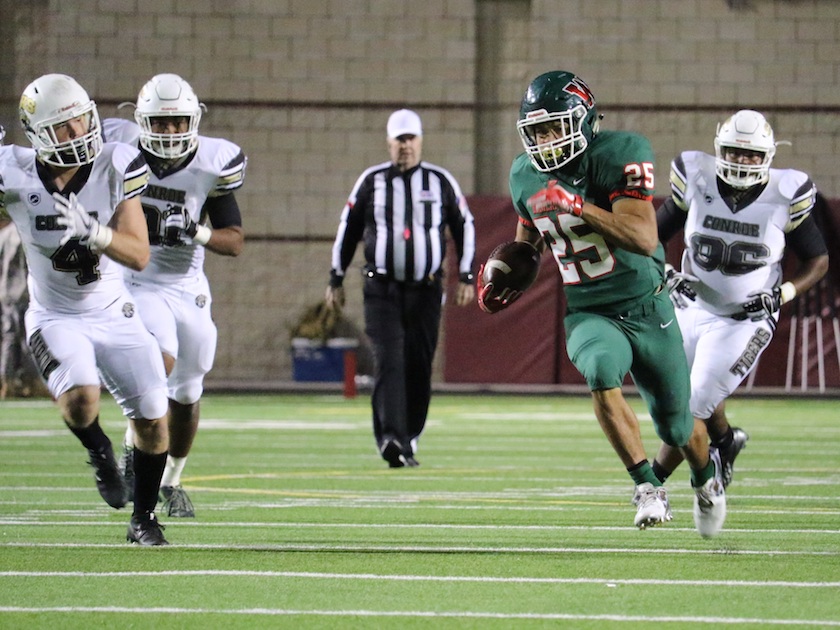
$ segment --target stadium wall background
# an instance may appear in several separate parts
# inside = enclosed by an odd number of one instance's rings
[[[668,194],[668,163],[681,149],[711,150],[717,122],[744,106],[764,111],[778,135],[794,144],[778,150],[774,165],[807,171],[827,198],[840,198],[839,139],[840,107],[840,2],[828,0],[429,0],[421,3],[379,0],[0,0],[0,121],[8,130],[7,142],[24,143],[16,121],[18,96],[29,81],[46,72],[65,72],[77,78],[99,104],[101,116],[131,115],[116,105],[135,99],[138,88],[154,73],[177,72],[189,80],[209,109],[202,122],[202,134],[225,137],[241,145],[250,158],[245,187],[239,194],[248,239],[244,254],[235,260],[208,255],[207,269],[214,289],[214,312],[220,332],[217,360],[209,382],[260,385],[290,381],[289,331],[306,307],[321,300],[328,274],[330,248],[340,210],[357,176],[367,166],[387,159],[384,127],[389,111],[406,105],[422,114],[425,133],[424,158],[449,168],[475,200],[472,207],[479,229],[484,221],[483,201],[505,196],[509,163],[520,147],[515,127],[520,97],[532,77],[551,68],[579,73],[594,91],[608,128],[637,130],[650,138],[657,156],[658,194]],[[447,339],[446,324],[434,374],[437,382],[471,381],[470,376],[446,368],[447,355],[458,339]],[[349,273],[347,316],[361,324],[361,278]],[[477,311],[468,334],[481,335],[483,323]]]

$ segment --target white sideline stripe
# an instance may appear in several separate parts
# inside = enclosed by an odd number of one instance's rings
[[[369,421],[362,418],[357,420],[339,421],[313,420],[302,417],[298,419],[246,418],[233,421],[228,418],[211,418],[201,418],[201,430],[333,430],[356,430],[369,427]],[[529,421],[560,422],[590,422],[596,420],[592,412],[576,413],[535,412],[529,415]],[[0,437],[8,438],[19,437],[47,437],[64,436],[67,430],[58,427],[54,429],[12,429],[0,430]],[[479,413],[464,413],[458,415],[456,419],[467,419],[506,422],[512,419],[521,419],[521,413],[513,414]],[[427,427],[443,426],[446,421],[431,416],[427,421]],[[639,420],[650,420],[650,416],[641,413]],[[45,407],[54,407],[50,401]]]
[[[509,554],[528,553],[551,554],[594,554],[661,555],[721,555],[744,556],[807,556],[830,557],[840,556],[840,551],[831,551],[739,550],[728,548],[707,549],[661,548],[649,549],[565,547],[495,547],[473,546],[414,546],[299,544],[216,544],[174,543],[170,542],[169,548],[208,550],[294,551],[372,553],[428,553],[432,554],[453,553],[504,553]],[[117,548],[124,549],[128,548],[127,543],[55,543],[1,542],[0,548],[94,548],[98,549]]]
[[[282,616],[374,617],[464,618],[485,619],[521,619],[603,621],[662,623],[745,624],[767,625],[840,627],[840,621],[832,620],[780,619],[720,617],[663,616],[605,615],[585,615],[558,613],[500,613],[469,611],[451,612],[429,611],[382,611],[360,610],[305,610],[258,608],[246,609],[221,609],[164,607],[150,608],[108,607],[23,607],[1,606],[0,612],[39,613],[51,612],[80,613],[187,614],[208,614]]]
[[[574,412],[537,412],[527,413],[528,421],[596,421],[596,417],[592,411]],[[493,412],[462,412],[457,413],[457,419],[467,419],[487,421],[498,421],[521,420],[524,415],[520,412],[503,413]],[[650,414],[638,414],[639,420],[651,420]]]
[[[58,572],[30,571],[0,571],[0,577],[56,577],[60,578],[79,577],[150,577],[167,576],[171,577],[212,576],[225,577],[230,576],[357,580],[452,582],[481,583],[575,584],[600,584],[608,586],[625,585],[633,586],[642,585],[748,587],[840,588],[840,582],[800,582],[773,580],[768,581],[746,580],[699,580],[572,578],[510,577],[368,574],[312,572],[237,570],[163,570],[161,571],[119,571],[97,572],[72,571]]]
[[[290,430],[355,431],[363,427],[367,427],[369,423],[357,422],[336,422],[297,420],[248,420],[238,421],[202,419],[202,430]],[[0,430],[0,438],[14,438],[29,437],[27,438],[65,436],[68,431],[57,429],[28,429],[10,430]]]
[[[6,400],[0,403],[0,408],[38,409],[49,408],[56,408],[55,403],[51,400]]]
[[[426,531],[438,529],[444,530],[489,531],[545,531],[549,532],[586,531],[625,532],[636,530],[628,526],[560,525],[478,525],[423,523],[410,524],[390,523],[352,523],[268,522],[182,522],[167,521],[167,526],[171,524],[179,528],[286,528],[361,529],[416,529]],[[31,516],[23,515],[19,517],[7,517],[0,520],[0,525],[53,526],[110,526],[115,524],[111,521],[39,521]],[[731,534],[780,533],[787,534],[800,533],[838,535],[840,530],[791,528],[785,529],[726,528],[725,533]],[[682,527],[667,525],[667,531],[695,531],[694,527]],[[44,516],[54,512],[43,512]]]
[[[201,430],[227,430],[231,429],[240,430],[260,429],[277,430],[293,429],[298,430],[356,430],[363,426],[367,428],[368,424],[361,421],[354,422],[316,421],[302,419],[298,420],[246,419],[233,421],[226,419],[201,418]]]

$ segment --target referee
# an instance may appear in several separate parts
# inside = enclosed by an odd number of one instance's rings
[[[425,425],[431,394],[432,363],[438,339],[442,300],[442,265],[445,255],[447,226],[454,242],[459,260],[459,281],[455,304],[462,306],[471,303],[474,297],[472,266],[475,246],[473,218],[459,185],[447,170],[421,160],[422,130],[420,117],[414,111],[403,109],[392,113],[387,122],[387,143],[390,161],[368,168],[358,178],[342,211],[332,255],[330,279],[325,301],[329,308],[340,310],[345,301],[343,280],[360,240],[364,240],[364,307],[365,331],[371,341],[375,359],[375,381],[372,395],[373,429],[380,455],[393,468],[418,465],[415,455],[418,439]]]

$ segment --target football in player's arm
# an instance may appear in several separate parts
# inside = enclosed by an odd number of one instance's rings
[[[580,76],[557,70],[540,75],[530,83],[521,104],[518,128],[525,150],[512,164],[509,187],[518,219],[515,240],[531,242],[541,250],[549,248],[557,262],[563,281],[567,307],[564,322],[567,355],[589,384],[597,420],[636,486],[634,524],[641,529],[668,521],[672,516],[666,490],[654,474],[643,446],[638,420],[622,394],[622,382],[631,373],[648,407],[659,437],[683,453],[691,466],[695,524],[701,536],[712,536],[721,530],[726,514],[726,503],[716,453],[709,448],[705,425],[694,422],[689,410],[688,368],[672,305],[664,288],[664,250],[658,239],[654,206],[654,155],[648,139],[631,132],[601,130],[594,95]],[[479,292],[480,307],[491,312],[516,306],[496,289],[484,287]]]

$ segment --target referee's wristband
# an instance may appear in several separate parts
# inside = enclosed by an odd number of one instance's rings
[[[794,299],[797,293],[796,289],[792,282],[784,282],[780,287],[780,304],[784,304]]]
[[[206,226],[202,225],[198,225],[195,236],[192,237],[192,241],[197,244],[202,245],[206,245],[209,241],[212,235],[212,229]]]

